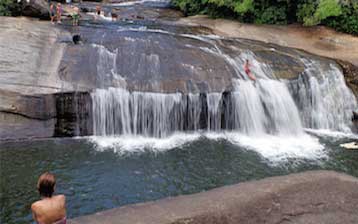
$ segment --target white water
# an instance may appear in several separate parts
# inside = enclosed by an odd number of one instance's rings
[[[226,99],[232,106],[223,106],[223,93],[209,93],[205,95],[191,94],[189,96],[178,93],[169,94],[155,93],[131,92],[121,88],[99,89],[92,93],[93,105],[94,134],[102,136],[121,135],[139,135],[162,138],[169,136],[176,131],[196,131],[203,129],[210,131],[217,131],[231,129],[250,136],[259,136],[264,134],[283,135],[289,135],[294,136],[304,134],[297,109],[284,83],[272,80],[261,80],[257,82],[255,87],[251,81],[238,80],[235,91]]]
[[[319,129],[324,129],[343,132],[347,133],[351,133],[351,125],[352,111],[357,110],[357,102],[351,90],[347,88],[342,72],[334,65],[329,65],[329,69],[324,71],[321,65],[316,61],[311,61],[303,60],[306,67],[305,73],[296,81],[292,83],[290,89],[293,94],[296,95],[296,100],[300,110],[301,118],[306,128]]]
[[[180,93],[165,94],[161,93],[135,92],[130,92],[125,89],[125,81],[117,72],[116,63],[117,51],[112,52],[105,48],[98,46],[99,58],[97,69],[100,76],[116,76],[122,83],[121,88],[99,89],[92,93],[93,105],[93,122],[95,136],[91,139],[101,148],[114,148],[120,152],[137,150],[151,149],[160,151],[182,146],[189,142],[197,140],[202,136],[211,139],[224,139],[248,149],[254,150],[271,161],[282,161],[288,158],[318,159],[326,156],[323,147],[316,138],[305,133],[304,128],[310,128],[315,130],[307,132],[316,134],[315,129],[325,129],[332,133],[336,131],[350,133],[350,117],[352,112],[356,107],[356,100],[354,96],[345,84],[341,71],[332,64],[329,69],[323,70],[317,61],[303,61],[306,69],[297,81],[288,82],[274,79],[274,75],[270,67],[257,61],[253,52],[242,52],[235,56],[226,55],[213,42],[211,38],[205,39],[205,42],[212,44],[214,48],[200,48],[205,51],[224,58],[236,73],[236,78],[233,82],[235,87],[229,96],[225,96],[221,93],[209,93],[205,95],[195,94],[184,95]],[[255,84],[246,77],[242,67],[246,58],[253,64],[253,72],[258,79]]]
[[[98,15],[98,14],[93,12],[89,12],[85,14],[90,15],[96,18],[97,19],[103,20],[106,21],[113,21],[112,15],[110,14],[107,15],[107,16],[103,14]]]
[[[113,52],[101,45],[99,45],[93,44],[92,47],[98,51],[97,73],[101,75],[96,75],[97,79],[98,85],[102,87],[103,89],[106,85],[107,87],[107,80],[110,80],[111,83],[108,83],[110,85],[116,85],[122,88],[126,88],[126,82],[124,78],[118,73],[117,65],[118,49],[114,50]]]
[[[90,137],[90,141],[95,144],[98,150],[101,151],[110,149],[120,154],[142,152],[149,150],[155,152],[161,152],[176,148],[182,148],[191,143],[201,139],[204,141],[211,140],[215,141],[224,140],[229,141],[230,143],[246,149],[255,151],[265,159],[269,161],[271,165],[278,165],[283,162],[286,162],[290,159],[302,159],[316,161],[327,158],[327,155],[323,146],[319,143],[318,139],[309,135],[293,136],[285,136],[263,135],[259,137],[252,137],[236,132],[206,132],[184,133],[176,133],[166,138],[158,138],[128,135],[116,136],[96,136]]]
[[[238,109],[235,114],[235,127],[239,127],[239,130],[243,133],[250,135],[274,134],[277,135],[299,135],[303,134],[303,131],[298,111],[291,97],[285,84],[275,80],[258,80],[255,87],[251,81],[237,81],[236,90],[233,95],[234,107]]]

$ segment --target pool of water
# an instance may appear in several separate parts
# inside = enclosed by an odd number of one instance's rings
[[[358,177],[358,151],[351,151],[342,149],[339,144],[352,140],[352,136],[334,136],[311,133],[306,140],[302,139],[288,139],[283,137],[259,139],[246,139],[242,136],[232,135],[184,135],[163,140],[140,138],[99,138],[65,139],[51,139],[26,142],[14,142],[0,143],[0,164],[1,168],[0,197],[1,210],[0,223],[27,223],[31,222],[30,204],[39,199],[36,189],[36,182],[39,175],[45,171],[50,171],[56,174],[58,181],[56,192],[66,194],[67,200],[68,217],[71,218],[129,204],[148,201],[166,197],[199,192],[221,186],[247,181],[308,170],[325,169],[344,172]],[[296,145],[304,142],[302,149]],[[315,143],[321,147],[315,148]]]

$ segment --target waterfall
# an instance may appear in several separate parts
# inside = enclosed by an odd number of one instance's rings
[[[204,51],[222,57],[233,69],[235,73],[233,81],[234,89],[230,92],[202,93],[194,94],[170,93],[132,92],[126,89],[126,81],[118,74],[116,64],[118,49],[112,52],[102,46],[93,46],[98,50],[99,58],[97,66],[97,72],[101,78],[110,76],[119,82],[117,88],[110,87],[96,90],[91,94],[93,110],[93,126],[95,135],[106,136],[117,136],[122,135],[155,137],[160,138],[167,137],[176,132],[196,131],[200,130],[218,132],[225,130],[234,131],[249,136],[277,135],[282,136],[296,136],[304,134],[304,128],[327,129],[350,132],[351,114],[357,105],[355,97],[345,84],[342,72],[335,65],[331,64],[328,69],[316,61],[302,59],[306,70],[295,80],[277,80],[270,66],[258,61],[252,51],[242,51],[234,57],[223,53],[214,42],[213,48],[199,47]],[[245,59],[249,59],[253,65],[253,72],[258,79],[255,83],[247,79],[242,67]],[[105,84],[105,78],[100,82]]]
[[[298,111],[290,94],[285,84],[275,80],[261,80],[256,83],[256,87],[249,81],[243,81],[239,80],[237,85],[236,90],[233,94],[233,100],[235,107],[235,117],[233,120],[235,123],[235,129],[237,129],[241,132],[252,135],[260,135],[266,133],[284,135],[295,135],[302,134],[302,127]]]
[[[185,94],[178,93],[170,94],[138,92],[133,92],[120,88],[99,89],[92,93],[94,121],[94,135],[137,135],[152,136],[160,138],[166,137],[175,132],[182,131],[192,131],[205,130],[210,131],[233,130],[255,136],[265,134],[296,135],[302,133],[302,128],[298,112],[291,97],[284,83],[271,80],[265,80],[258,82],[255,87],[250,81],[239,80],[236,90],[231,93]]]
[[[306,67],[304,72],[297,80],[289,82],[290,91],[294,97],[303,123],[306,128],[319,129],[327,129],[345,132],[350,132],[352,113],[357,107],[357,102],[351,90],[346,85],[342,72],[336,65],[330,64],[328,69],[323,70],[323,65],[316,61],[302,60]]]

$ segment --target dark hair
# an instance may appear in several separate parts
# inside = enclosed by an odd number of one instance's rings
[[[56,180],[54,175],[48,172],[45,172],[40,176],[38,180],[37,187],[38,190],[40,195],[44,197],[51,197],[54,192],[55,184],[56,184]]]

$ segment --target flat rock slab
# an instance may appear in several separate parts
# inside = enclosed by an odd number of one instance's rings
[[[23,17],[16,18],[12,17],[0,17],[0,28],[1,32],[0,39],[0,89],[6,91],[17,92],[25,95],[46,94],[72,90],[72,84],[63,82],[58,75],[58,67],[66,44],[57,41],[67,35],[71,39],[70,34],[63,31],[56,25],[52,25],[48,22],[40,21]]]
[[[265,223],[297,223],[314,224],[323,223],[327,224],[334,223],[358,223],[358,179],[347,175],[331,171],[311,171],[302,173],[270,178],[223,187],[196,194],[163,199],[158,201],[126,206],[70,220],[70,224],[111,224],[115,223],[126,224],[166,224],[170,223],[181,224],[194,224]]]
[[[179,22],[180,23],[204,26],[212,29],[217,34],[223,36],[234,38],[242,38],[260,41],[268,43],[272,43],[287,47],[301,49],[316,55],[347,61],[358,67],[358,37],[351,35],[337,32],[332,29],[322,26],[306,27],[294,24],[294,25],[283,26],[277,25],[267,25],[245,24],[234,20],[218,19],[212,19],[206,16],[200,16],[195,16],[182,18]]]

